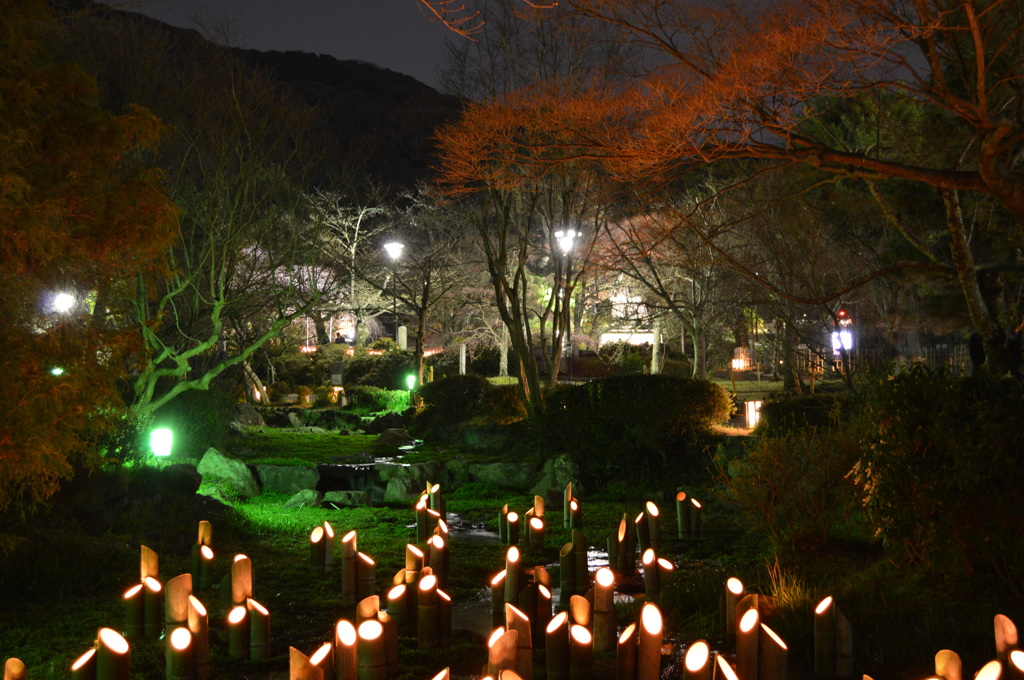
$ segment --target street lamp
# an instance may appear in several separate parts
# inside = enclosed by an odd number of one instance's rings
[[[403,243],[396,241],[390,241],[383,246],[387,254],[390,258],[392,262],[392,271],[394,277],[396,275],[397,262],[401,255],[405,247]],[[397,291],[393,284],[393,317],[395,324],[395,341],[398,342],[397,298]]]
[[[576,239],[582,237],[583,233],[575,230],[557,230],[554,234],[555,239],[566,260],[566,265],[564,285],[564,302],[568,321],[566,325],[566,332],[569,380],[572,380],[572,323],[570,294],[569,258]]]

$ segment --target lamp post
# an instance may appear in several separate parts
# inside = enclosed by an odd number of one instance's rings
[[[390,241],[383,246],[392,263],[392,274],[396,277],[397,263],[405,246],[403,243],[396,241]],[[397,298],[397,291],[393,286],[393,317],[395,324],[395,341],[398,342]]]
[[[570,292],[570,278],[569,274],[571,253],[576,239],[582,236],[582,232],[574,230],[557,230],[554,234],[558,246],[565,257],[564,292],[564,302],[566,309],[567,324],[566,329],[566,336],[568,351],[568,365],[569,379],[572,380],[572,322]]]

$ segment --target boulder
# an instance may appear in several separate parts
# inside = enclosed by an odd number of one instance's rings
[[[298,429],[304,427],[304,424],[298,414],[290,410],[287,414],[287,419],[290,427]]]
[[[212,484],[223,487],[227,493],[244,498],[251,498],[259,495],[259,487],[255,477],[247,465],[242,461],[223,454],[211,447],[204,454],[197,468],[205,484]]]
[[[415,444],[415,439],[411,436],[402,428],[389,428],[380,434],[374,443],[382,446],[395,447],[406,446]]]
[[[425,490],[427,482],[444,482],[445,466],[441,461],[434,461],[408,465],[396,464],[378,464],[375,468],[381,480],[387,483],[383,501],[388,502],[402,502],[415,498]]]
[[[290,466],[264,465],[255,465],[262,489],[271,492],[293,494],[306,489],[315,489],[319,483],[320,475],[318,470],[298,465]]]
[[[334,491],[326,492],[323,496],[322,503],[324,506],[345,507],[360,507],[370,505],[370,500],[368,494],[364,491],[357,491],[349,490],[347,491]]]
[[[160,483],[163,491],[169,494],[180,494],[188,496],[194,495],[198,490],[202,482],[202,478],[195,465],[182,463],[168,465],[160,470]]]
[[[380,434],[389,429],[396,428],[403,428],[406,424],[406,418],[398,412],[390,412],[378,417],[371,422],[364,425],[364,432],[367,434]]]
[[[562,454],[556,457],[546,460],[542,469],[529,493],[547,498],[552,497],[560,497],[568,483],[572,481],[574,495],[579,496],[584,493],[580,479],[579,469],[577,465],[568,454]]]
[[[233,422],[237,422],[248,427],[265,427],[265,423],[259,412],[248,402],[242,402],[237,405],[235,415]]]
[[[295,494],[284,503],[283,507],[290,509],[308,507],[318,507],[321,503],[324,495],[313,489],[304,489]]]

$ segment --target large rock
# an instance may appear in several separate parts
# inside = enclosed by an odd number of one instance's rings
[[[306,489],[300,491],[295,494],[287,501],[282,506],[290,509],[308,507],[318,507],[321,503],[324,495],[313,489]]]
[[[211,447],[204,454],[197,469],[205,484],[213,484],[221,487],[230,495],[234,495],[244,498],[251,498],[259,495],[259,488],[256,478],[244,462],[221,453],[215,449]]]
[[[427,482],[439,482],[444,483],[445,465],[438,461],[407,465],[397,464],[378,464],[376,468],[381,480],[387,483],[383,501],[388,502],[402,502],[415,498],[425,490]]]
[[[398,447],[411,445],[415,444],[415,439],[402,428],[389,428],[380,434],[374,443],[379,446]]]
[[[202,477],[197,470],[196,466],[184,463],[170,464],[160,470],[160,478],[162,490],[169,493],[190,496],[197,492],[202,482]]]
[[[291,466],[263,465],[255,465],[263,491],[291,494],[307,489],[315,489],[319,483],[320,473],[315,469],[297,465]]]
[[[370,500],[368,494],[364,491],[359,491],[349,490],[347,491],[332,491],[324,493],[322,503],[326,506],[331,505],[335,507],[360,507],[370,505]]]
[[[248,402],[242,402],[237,405],[234,421],[248,427],[265,427],[265,423],[259,412]]]
[[[546,460],[538,478],[529,492],[534,495],[539,495],[546,498],[560,497],[569,481],[573,483],[573,494],[578,496],[584,493],[581,483],[578,467],[568,454],[564,454]]]

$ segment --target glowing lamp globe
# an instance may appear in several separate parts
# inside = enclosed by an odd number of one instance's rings
[[[155,428],[150,435],[150,448],[155,456],[164,457],[171,455],[173,439],[173,432],[168,428]]]

